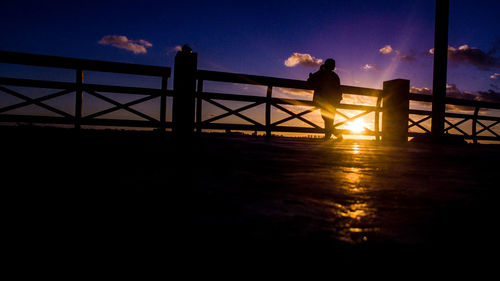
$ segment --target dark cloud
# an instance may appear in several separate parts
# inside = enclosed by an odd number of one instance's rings
[[[446,84],[446,96],[452,98],[462,99],[467,100],[474,100],[479,101],[500,103],[500,93],[492,89],[485,91],[471,92],[463,91],[457,88],[455,84]],[[410,90],[411,93],[430,95],[432,95],[432,89],[426,88],[419,88],[412,86]],[[447,108],[451,110],[457,110],[467,112],[475,110],[471,106],[448,105],[447,104]]]
[[[423,87],[425,88],[419,88],[412,86],[411,85],[410,92],[412,93],[419,94],[432,95],[432,89],[427,88]]]
[[[461,99],[475,100],[480,101],[491,102],[495,102],[499,103],[500,101],[500,93],[495,91],[491,89],[487,91],[480,91],[473,93],[465,91],[461,91],[461,90],[457,88],[455,84],[447,84],[447,96],[450,97]]]
[[[478,93],[478,97],[477,99],[482,101],[495,102],[500,103],[500,92],[495,91],[491,89],[486,92],[479,91]]]
[[[391,45],[387,45],[379,49],[379,53],[383,54],[384,55],[395,55],[398,59],[402,60],[400,61],[412,62],[416,61],[416,54],[414,50],[410,50],[410,54],[406,54],[400,50],[394,49],[393,49]]]
[[[486,92],[480,91],[473,93],[465,91],[461,91],[461,90],[457,88],[455,84],[447,84],[447,97],[457,98],[458,99],[473,100],[489,102],[493,102],[500,103],[500,93],[490,90]],[[469,106],[451,105],[447,105],[448,110],[457,110],[465,112],[469,112],[474,110],[474,108]]]
[[[408,55],[401,52],[400,51],[399,57],[402,61],[411,62],[417,61],[416,60],[416,52],[414,50],[410,50],[410,54]]]
[[[448,58],[450,62],[458,65],[462,64],[466,64],[474,66],[481,70],[492,70],[500,67],[500,59],[493,56],[497,51],[498,47],[498,43],[495,43],[493,47],[490,51],[486,52],[480,49],[463,45],[457,48],[450,46],[448,48]],[[430,49],[429,52],[432,56],[434,53],[434,49]]]
[[[482,70],[489,70],[495,68],[500,67],[500,60],[492,56],[495,51],[491,51],[486,53],[481,50],[477,48],[471,48],[467,45],[463,45],[456,49],[452,47],[449,47],[448,54],[450,61],[460,64],[470,64]]]

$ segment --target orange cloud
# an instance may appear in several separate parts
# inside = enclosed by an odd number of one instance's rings
[[[135,54],[147,54],[147,48],[152,47],[151,43],[147,41],[142,39],[136,40],[129,40],[126,36],[116,35],[106,35],[102,39],[98,41],[98,44],[105,45],[110,45],[119,48],[127,50],[132,52]]]
[[[368,71],[376,71],[380,70],[378,66],[377,65],[365,64],[366,65],[362,66],[362,69]]]
[[[393,52],[393,48],[389,45],[384,46],[383,48],[379,49],[379,52],[383,54],[389,54]]]
[[[286,60],[284,61],[284,65],[288,67],[294,67],[298,65],[306,66],[311,67],[316,67],[320,66],[323,61],[323,60],[318,58],[312,57],[310,54],[294,53]]]

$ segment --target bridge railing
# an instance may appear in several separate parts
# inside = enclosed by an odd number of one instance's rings
[[[445,112],[445,133],[450,133],[450,130],[454,129],[466,139],[471,140],[476,144],[479,140],[500,141],[500,135],[492,129],[496,125],[500,124],[500,117],[494,116],[480,115],[481,111],[496,110],[500,110],[500,103],[489,102],[473,100],[469,100],[447,97],[445,101],[447,105],[456,106],[467,110],[461,110],[464,112],[473,112],[472,114],[451,112]],[[409,136],[416,136],[425,133],[431,133],[430,129],[422,125],[426,121],[431,120],[432,115],[432,111],[426,110],[410,109],[408,114],[424,117],[418,120],[414,120],[409,116],[409,129],[415,127],[419,128],[421,132],[409,132]],[[421,102],[430,106],[432,102],[432,96],[428,95],[411,93],[409,97],[411,101]],[[470,133],[468,129],[463,128],[464,124],[471,119],[470,126]],[[491,122],[487,125],[484,121]],[[484,134],[489,132],[489,136]]]
[[[13,96],[22,101],[12,104],[0,106],[0,122],[17,122],[59,124],[69,124],[78,129],[83,125],[138,127],[156,128],[163,131],[167,128],[173,128],[174,120],[167,122],[167,97],[181,96],[186,94],[182,88],[167,91],[167,84],[171,74],[170,67],[164,67],[39,55],[0,51],[0,63],[67,69],[74,71],[76,80],[69,82],[52,81],[5,77],[0,77],[0,95]],[[304,117],[320,108],[309,99],[288,99],[274,96],[276,89],[281,88],[304,90],[312,90],[306,81],[245,74],[198,70],[195,63],[193,80],[196,85],[192,107],[196,107],[194,119],[194,126],[198,132],[209,129],[260,131],[269,135],[273,132],[316,133],[324,133],[323,124],[317,124]],[[430,104],[433,96],[418,94],[409,94],[407,80],[385,81],[383,90],[342,85],[342,92],[346,94],[375,97],[375,105],[365,105],[341,103],[336,115],[344,118],[336,118],[335,129],[344,134],[373,136],[378,140],[396,122],[402,121],[407,129],[401,130],[406,134],[408,129],[419,128],[421,132],[409,131],[407,136],[415,136],[422,133],[431,133],[423,123],[431,119],[431,110],[409,109],[403,101],[414,101]],[[446,112],[446,122],[445,134],[454,131],[475,142],[479,140],[490,140],[499,141],[500,137],[494,127],[500,124],[500,117],[484,115],[485,110],[500,110],[500,103],[446,98],[446,105],[468,107],[469,111],[455,112]],[[86,83],[83,78],[84,71],[92,71],[139,75],[161,78],[161,88],[154,88],[120,86]],[[205,91],[204,84],[208,81],[265,86],[267,90],[265,96],[240,95]],[[360,133],[340,128],[346,123],[360,118],[374,112],[373,129],[366,128]],[[85,115],[83,111],[84,94],[111,103],[112,107]],[[74,93],[74,112],[61,110],[47,101],[68,95]],[[133,106],[149,101],[159,97],[159,117],[152,117],[151,112],[136,110]],[[53,89],[55,92],[35,98],[22,92],[19,88]],[[49,111],[50,115],[34,115],[27,111],[12,115],[12,111],[25,108],[32,105],[37,106]],[[203,103],[208,103],[226,112],[203,119]],[[130,119],[102,118],[107,114],[119,110],[126,111],[140,118]],[[264,122],[257,121],[255,115],[245,115],[245,111],[260,105],[264,105]],[[127,102],[120,102],[110,97],[116,95],[138,95],[143,97]],[[221,123],[222,119],[229,116],[239,117],[247,123]],[[247,104],[235,109],[223,104],[223,101],[247,102]],[[390,108],[390,97],[399,96],[398,101],[394,103],[398,108],[394,110]],[[286,126],[287,121],[298,120],[306,126]],[[273,113],[278,111],[287,115],[283,119],[273,120]],[[389,115],[398,110],[402,113],[390,121]],[[358,111],[352,115],[345,114],[345,110]],[[398,88],[398,93],[391,95],[391,88]],[[289,109],[294,106],[301,108],[299,112]],[[470,119],[471,125],[467,129],[463,128]],[[381,111],[385,119],[381,123]],[[417,121],[416,116],[424,117]],[[407,111],[401,109],[405,107]]]
[[[305,118],[303,116],[320,109],[312,100],[273,97],[274,89],[279,88],[284,88],[300,90],[313,90],[307,81],[252,75],[201,70],[197,70],[196,113],[196,128],[199,133],[204,129],[219,129],[232,130],[261,131],[269,135],[273,132],[318,133],[324,133],[323,127]],[[375,106],[348,104],[341,103],[337,109],[361,111],[351,117],[340,111],[336,112],[337,116],[342,116],[344,120],[334,123],[334,129],[344,134],[375,136],[378,140],[381,134],[380,127],[380,114],[383,94],[382,90],[348,86],[342,86],[342,92],[346,94],[375,97],[377,101]],[[205,81],[222,82],[263,86],[267,87],[266,96],[259,96],[208,92],[203,89]],[[366,128],[361,132],[353,132],[349,130],[338,128],[347,123],[371,113],[375,113],[373,130]],[[265,123],[257,122],[254,117],[246,116],[243,112],[260,105],[265,105]],[[203,101],[207,102],[212,105],[226,112],[203,120]],[[220,123],[214,122],[230,116],[236,116],[250,124]],[[249,102],[251,103],[233,110],[218,101],[228,101]],[[287,117],[272,121],[272,110],[278,110],[287,114]],[[306,126],[285,126],[281,124],[295,119],[303,122]],[[288,106],[309,107],[297,113],[285,107]]]
[[[60,57],[12,52],[0,51],[0,63],[36,66],[69,69],[75,71],[75,82],[64,82],[5,77],[0,77],[0,94],[10,95],[24,101],[6,106],[0,107],[0,122],[19,122],[53,124],[72,124],[77,130],[83,125],[112,126],[139,127],[151,127],[163,130],[171,126],[171,122],[166,122],[167,96],[173,96],[172,91],[167,90],[167,83],[172,71],[169,67],[165,67],[82,59]],[[130,87],[84,83],[84,71],[93,71],[159,77],[161,78],[161,88]],[[85,116],[83,111],[84,95],[90,95],[114,106]],[[74,113],[72,114],[45,103],[49,100],[68,95],[75,92]],[[160,115],[158,119],[151,116],[147,113],[137,110],[131,107],[156,98],[160,98]],[[54,116],[26,114],[9,114],[11,111],[26,107],[34,104],[51,112]],[[35,98],[33,98],[11,87],[23,87],[49,89],[56,89],[54,93]],[[140,118],[140,120],[99,118],[104,115],[118,110],[125,110]],[[110,93],[124,95],[140,95],[144,97],[126,103],[122,103],[103,93]]]

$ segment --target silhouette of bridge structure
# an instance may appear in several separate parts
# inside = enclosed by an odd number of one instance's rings
[[[273,97],[276,88],[285,88],[303,90],[313,90],[306,81],[263,76],[202,70],[197,69],[197,53],[178,51],[175,62],[173,90],[168,89],[168,81],[171,77],[171,68],[167,67],[60,57],[4,51],[0,51],[0,63],[74,70],[75,78],[74,82],[66,82],[8,77],[0,77],[0,102],[6,96],[13,96],[21,102],[0,106],[0,123],[23,123],[65,125],[73,126],[77,131],[83,126],[119,127],[132,128],[153,128],[161,132],[169,130],[181,135],[189,135],[208,130],[234,130],[263,132],[269,136],[274,132],[307,133],[324,133],[324,128],[304,117],[320,108],[311,100]],[[410,93],[409,80],[398,79],[384,82],[384,89],[375,89],[342,85],[342,93],[357,96],[371,97],[376,100],[375,105],[347,104],[342,102],[338,108],[337,116],[341,116],[334,125],[336,130],[344,134],[372,136],[377,140],[407,141],[408,137],[413,137],[423,134],[430,134],[430,129],[423,124],[431,120],[432,114],[431,110],[410,109],[410,102],[432,103],[432,96],[428,95]],[[444,128],[443,133],[457,132],[462,137],[476,142],[480,140],[500,141],[500,136],[493,128],[500,123],[500,117],[483,115],[484,110],[500,109],[500,103],[458,99],[446,97],[444,102],[448,105],[468,107],[473,114],[446,112],[444,121],[448,126]],[[88,83],[83,80],[86,71],[137,75],[162,79],[160,88],[121,86]],[[267,88],[265,96],[246,95],[211,92],[203,90],[206,82],[216,82],[262,86]],[[354,132],[340,128],[347,123],[362,117],[374,112],[373,129],[364,128],[363,132]],[[85,96],[91,96],[112,105],[112,107],[85,115]],[[68,112],[45,102],[74,93],[74,110]],[[56,92],[37,97],[27,94],[23,94],[19,88],[52,89]],[[155,116],[150,112],[141,111],[133,106],[152,101],[159,114]],[[207,103],[225,112],[221,114],[203,118],[204,107]],[[263,107],[264,122],[257,121],[255,116],[245,115],[245,111],[259,107]],[[106,118],[105,115],[120,110],[130,112],[136,118]],[[49,113],[42,115],[33,113],[28,110],[19,112],[32,104],[44,109]],[[115,97],[119,95],[138,95],[142,97],[126,102],[120,102]],[[231,116],[244,120],[246,124],[239,122],[221,123],[222,119]],[[280,120],[273,120],[272,115],[276,110],[288,115]],[[285,123],[292,120],[300,120],[306,126],[286,126]],[[227,102],[247,103],[235,109],[223,103]],[[168,106],[167,98],[172,98],[172,107]],[[300,112],[290,109],[290,107],[300,108]],[[349,111],[356,111],[353,115],[346,114]],[[470,128],[464,128],[469,122]],[[167,118],[171,113],[172,119]]]

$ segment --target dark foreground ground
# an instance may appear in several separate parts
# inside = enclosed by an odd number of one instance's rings
[[[169,135],[161,136],[151,133],[85,131],[78,135],[69,130],[42,128],[1,128],[2,146],[2,195],[6,252],[11,264],[42,272],[60,272],[67,270],[82,274],[105,269],[111,276],[144,266],[143,273],[160,272],[167,276],[176,271],[189,273],[223,272],[233,268],[243,268],[242,276],[263,268],[279,269],[289,274],[307,265],[334,275],[341,268],[350,268],[355,275],[374,270],[384,273],[403,268],[410,274],[435,269],[442,273],[469,271],[479,274],[494,271],[498,257],[498,194],[500,147],[488,145],[436,145],[424,144],[384,145],[371,142],[340,142],[304,139],[207,135],[189,140],[176,141]]]

